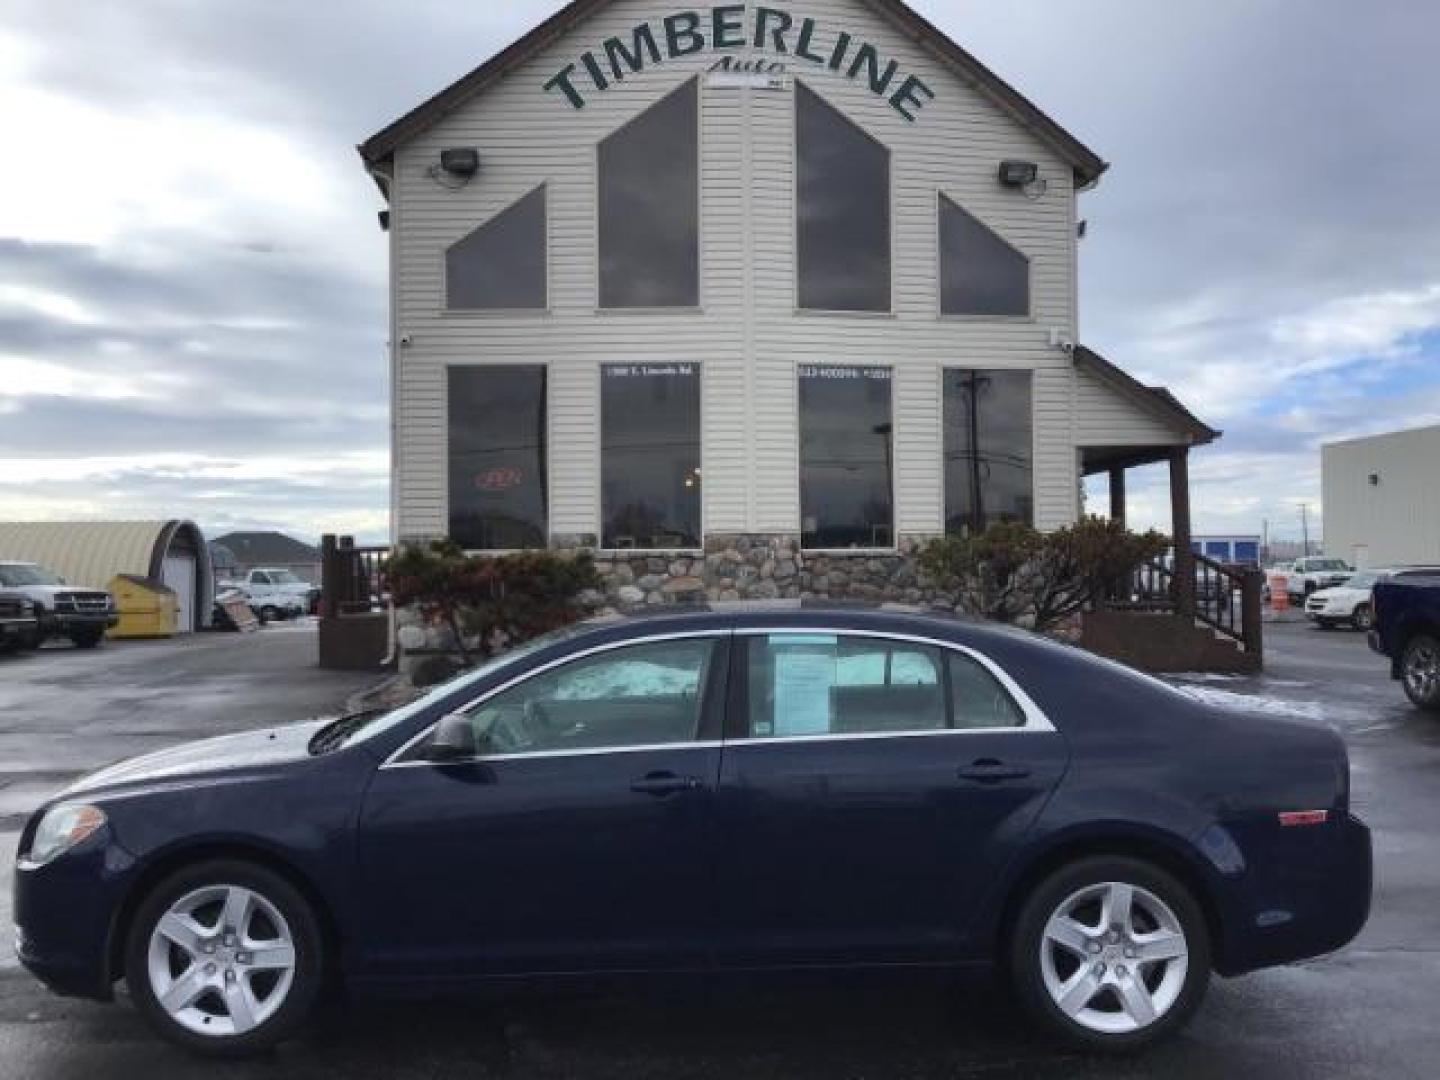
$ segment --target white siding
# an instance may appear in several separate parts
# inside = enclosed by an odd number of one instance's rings
[[[1440,426],[1328,445],[1322,448],[1324,540],[1325,554],[1378,567],[1412,564],[1440,565],[1440,485],[1435,478],[1440,465]]]
[[[943,488],[938,391],[941,365],[1035,369],[1037,523],[1053,527],[1077,514],[1075,373],[1065,354],[1047,344],[1052,327],[1074,337],[1074,196],[1071,169],[1053,150],[859,0],[808,0],[790,10],[873,43],[936,90],[912,124],[860,81],[792,58],[791,71],[890,148],[892,156],[895,312],[887,316],[820,315],[795,312],[793,92],[702,88],[702,310],[664,312],[596,312],[595,146],[608,133],[717,59],[710,50],[629,76],[576,111],[542,84],[605,38],[677,10],[654,0],[618,0],[397,152],[393,194],[395,334],[410,339],[396,361],[398,535],[442,535],[446,527],[445,368],[453,364],[543,362],[550,366],[551,531],[598,534],[598,367],[602,362],[647,359],[700,363],[703,371],[704,524],[707,531],[799,531],[796,369],[801,362],[885,364],[895,367],[897,524],[901,533],[934,533],[943,527]],[[445,314],[442,255],[448,245],[543,181],[549,185],[551,310],[544,314]],[[1033,318],[1021,320],[941,319],[938,313],[936,200],[942,190],[1031,258]],[[425,174],[445,146],[478,146],[484,163],[478,180],[459,192],[444,189]],[[997,185],[996,167],[1007,156],[1038,161],[1049,190],[1036,201]]]
[[[1091,372],[1080,368],[1075,374],[1076,414],[1076,445],[1083,447],[1186,445],[1188,440],[1184,434],[1176,431],[1152,414],[1144,411],[1130,398]]]

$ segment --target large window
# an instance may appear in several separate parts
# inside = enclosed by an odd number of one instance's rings
[[[942,194],[939,198],[942,314],[1005,317],[1021,317],[1030,315],[1030,268],[1028,259],[988,227]]]
[[[891,409],[891,372],[887,367],[803,366],[799,372],[800,470],[803,545],[809,549],[886,548],[893,545],[893,427]]]
[[[624,647],[576,661],[530,679],[484,703],[469,715],[483,754],[518,754],[677,744],[694,741],[698,734],[714,645],[713,639],[688,639]]]
[[[546,408],[546,369],[539,365],[451,367],[448,386],[449,522],[451,539],[467,550],[512,550],[547,545]]]
[[[803,84],[796,85],[797,165],[797,217],[798,307],[808,310],[889,312],[891,308],[890,154],[887,149]]]
[[[694,78],[602,141],[599,148],[599,303],[602,308],[696,307],[699,301],[698,82]]]
[[[511,310],[542,309],[547,307],[546,190],[542,185],[450,247],[446,254],[447,307],[453,310]]]
[[[670,549],[700,547],[700,378],[698,366],[690,364],[628,364],[602,366],[602,547],[609,548]]]
[[[997,521],[1015,521],[1033,524],[1033,458],[1032,375],[1028,372],[990,370],[946,369],[943,380],[946,528],[951,533],[979,532]]]

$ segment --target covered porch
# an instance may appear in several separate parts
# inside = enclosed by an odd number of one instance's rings
[[[1264,663],[1261,612],[1262,574],[1257,570],[1223,565],[1194,551],[1191,505],[1190,455],[1193,448],[1213,443],[1222,433],[1199,420],[1168,390],[1142,384],[1092,350],[1081,346],[1076,352],[1077,425],[1081,477],[1105,476],[1108,481],[1108,510],[1111,520],[1128,522],[1128,476],[1131,470],[1163,464],[1168,471],[1173,556],[1144,567],[1133,582],[1121,583],[1103,609],[1086,615],[1083,643],[1096,651],[1153,671],[1256,671]]]

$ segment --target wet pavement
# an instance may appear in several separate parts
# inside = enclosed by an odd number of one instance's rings
[[[1262,679],[1185,679],[1191,693],[1340,727],[1352,748],[1356,810],[1375,830],[1377,880],[1374,915],[1358,942],[1333,957],[1213,984],[1209,999],[1184,1033],[1141,1057],[1118,1061],[1075,1056],[1038,1041],[1016,1021],[1003,995],[986,979],[937,984],[855,982],[534,996],[332,1008],[305,1037],[267,1058],[223,1065],[201,1063],[154,1040],[126,1001],[109,1007],[53,998],[0,955],[0,1078],[99,1077],[415,1077],[733,1078],[1148,1077],[1432,1077],[1440,1074],[1440,1027],[1432,1020],[1440,993],[1440,899],[1440,719],[1413,710],[1358,634],[1286,623],[1269,626],[1270,668]],[[0,858],[11,859],[18,814],[79,771],[188,738],[305,717],[335,707],[366,679],[316,671],[311,630],[274,627],[256,638],[198,638],[188,643],[107,647],[95,655],[50,650],[26,660],[0,659]],[[0,899],[0,926],[8,925],[7,898]]]

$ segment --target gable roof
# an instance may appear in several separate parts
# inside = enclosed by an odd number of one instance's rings
[[[1107,163],[967,51],[902,0],[860,0],[897,25],[1022,124],[1030,128],[1072,166],[1078,187],[1095,183],[1108,168]],[[399,147],[412,140],[613,0],[573,0],[562,9],[483,64],[376,133],[356,148],[371,172],[385,164]],[[388,196],[384,182],[377,176],[382,191]]]
[[[1222,432],[1207,425],[1192,413],[1167,388],[1146,386],[1096,352],[1083,345],[1075,347],[1074,362],[1076,366],[1090,372],[1131,400],[1159,421],[1188,436],[1191,445],[1207,445],[1221,437]]]
[[[235,532],[215,539],[213,543],[226,549],[233,557],[233,565],[260,566],[268,564],[284,566],[318,563],[322,560],[319,550],[310,545],[278,532]]]

